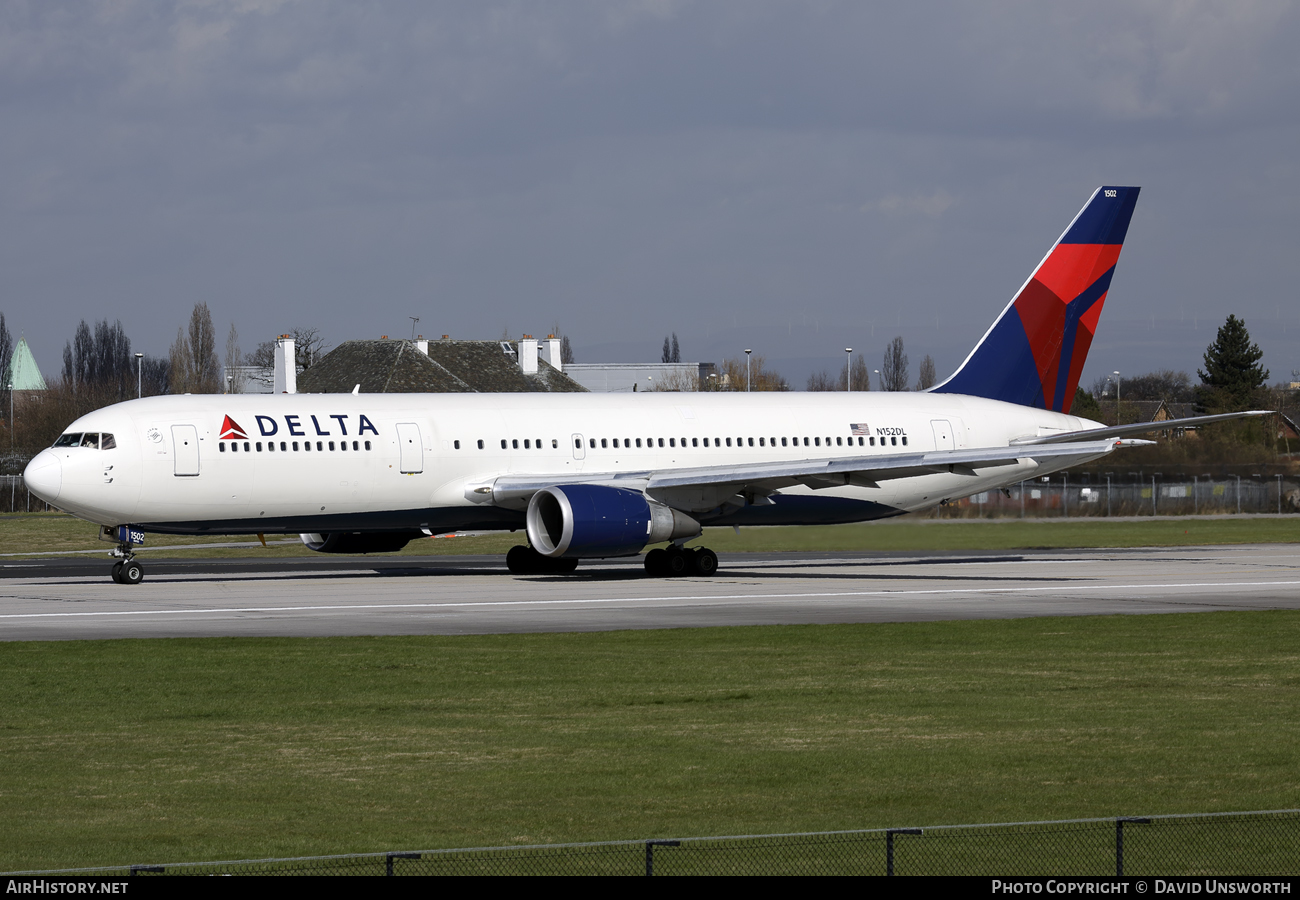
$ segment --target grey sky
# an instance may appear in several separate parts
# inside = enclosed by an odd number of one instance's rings
[[[1294,3],[874,4],[822,2],[379,3],[263,0],[73,3],[13,0],[0,8],[0,307],[51,376],[78,319],[121,318],[138,349],[163,354],[195,301],[207,301],[222,331],[236,323],[246,349],[295,325],[319,325],[328,340],[409,334],[412,314],[424,334],[484,339],[564,328],[583,362],[656,359],[665,332],[677,331],[686,359],[719,359],[752,345],[801,387],[811,368],[840,366],[846,344],[863,350],[874,369],[889,338],[902,333],[914,365],[933,352],[942,378],[955,367],[1098,184],[1141,184],[1143,191],[1084,378],[1163,367],[1192,370],[1228,312],[1244,316],[1276,381],[1300,366],[1300,311],[1291,288],[1300,274],[1299,13]]]

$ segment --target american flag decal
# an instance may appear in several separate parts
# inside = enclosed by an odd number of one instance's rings
[[[856,435],[868,435],[870,431],[868,423],[851,423],[851,434]]]

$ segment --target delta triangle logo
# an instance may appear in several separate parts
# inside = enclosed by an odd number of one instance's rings
[[[224,440],[247,440],[247,435],[241,427],[230,417],[227,414],[224,418],[219,439]]]

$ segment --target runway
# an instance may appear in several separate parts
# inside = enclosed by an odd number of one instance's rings
[[[614,630],[734,625],[889,622],[1045,616],[1300,608],[1300,561],[1292,544],[1158,549],[935,553],[733,554],[714,578],[648,579],[635,561],[585,563],[574,576],[512,577],[497,557],[433,557],[158,560],[149,562],[146,581],[135,587],[113,584],[102,560],[27,561],[0,566],[0,640],[62,640],[155,637],[395,635]]]

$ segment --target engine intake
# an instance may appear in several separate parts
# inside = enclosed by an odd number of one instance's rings
[[[548,487],[533,493],[526,515],[526,529],[532,547],[544,556],[555,558],[603,558],[635,555],[647,544],[695,536],[701,532],[701,526],[696,520],[663,504],[651,501],[639,492],[599,485],[580,484]]]
[[[405,531],[401,532],[359,532],[303,533],[298,536],[309,549],[317,552],[337,554],[360,554],[398,551],[404,548],[409,541],[423,533]]]

